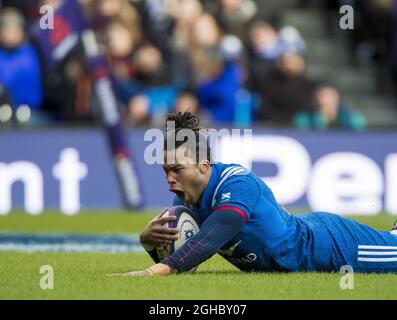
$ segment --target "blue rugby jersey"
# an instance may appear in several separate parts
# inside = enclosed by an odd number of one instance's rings
[[[270,188],[254,173],[236,164],[225,164],[219,163],[213,165],[210,179],[201,199],[200,207],[190,207],[198,217],[201,225],[217,212],[227,215],[232,211],[242,216],[245,222],[241,228],[218,252],[222,256],[241,270],[250,271],[339,271],[340,267],[347,264],[362,272],[397,272],[397,237],[388,232],[378,231],[349,219],[325,212],[317,212],[302,216],[291,215],[281,206],[277,202]],[[192,246],[187,243],[184,249],[183,255],[177,252],[163,262],[175,267],[173,260],[189,264],[189,250],[197,251],[200,257],[199,249],[206,250],[197,246]],[[174,205],[186,205],[177,196],[174,201]],[[197,244],[203,244],[210,249],[212,243],[205,243],[200,240]],[[371,247],[370,251],[363,251],[359,248]],[[200,239],[200,232],[195,236],[196,240]],[[395,257],[389,257],[394,251]],[[226,226],[225,233],[229,232]],[[223,231],[218,229],[218,234]]]

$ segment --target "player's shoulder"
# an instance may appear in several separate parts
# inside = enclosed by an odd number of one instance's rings
[[[231,192],[239,191],[238,193],[243,197],[244,191],[248,191],[252,194],[260,192],[260,184],[256,175],[250,170],[240,165],[236,164],[232,164],[228,165],[224,165],[218,168],[219,172],[219,176],[215,190],[213,194],[213,199],[212,203],[215,203],[217,198],[221,195],[227,194]]]
[[[238,204],[244,204],[248,208],[254,207],[254,204],[260,199],[262,192],[260,183],[257,176],[250,170],[240,165],[234,164],[223,166],[220,172],[218,182],[212,197],[212,206],[229,203]]]
[[[258,178],[251,170],[246,168],[241,165],[237,164],[219,164],[217,169],[219,173],[218,176],[218,180],[217,185],[219,186],[223,185],[227,185],[235,181],[244,181],[253,183]]]
[[[217,163],[215,165],[218,172],[218,180],[223,179],[227,179],[232,176],[241,175],[246,174],[250,172],[250,170],[246,168],[239,164],[231,164]]]

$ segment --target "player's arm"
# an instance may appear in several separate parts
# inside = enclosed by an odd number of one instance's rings
[[[246,214],[238,208],[230,206],[217,208],[202,225],[199,232],[185,243],[182,247],[167,258],[160,262],[161,264],[166,265],[174,272],[183,272],[191,269],[195,267],[211,257],[215,254],[241,230],[247,220]]]
[[[169,257],[145,270],[141,271],[135,271],[122,274],[116,274],[114,275],[133,276],[168,275],[189,270],[203,262],[215,254],[229,241],[239,232],[246,222],[246,216],[240,209],[231,207],[221,207],[216,209],[202,225],[200,231]]]

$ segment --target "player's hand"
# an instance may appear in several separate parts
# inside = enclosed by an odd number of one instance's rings
[[[153,219],[149,223],[141,233],[140,236],[140,242],[144,245],[155,246],[163,244],[169,244],[178,239],[178,235],[179,231],[177,228],[169,228],[166,224],[171,221],[173,221],[177,218],[175,216],[171,216],[163,217],[162,216],[167,210],[166,208],[161,214]]]
[[[172,269],[167,265],[166,264],[158,263],[145,270],[139,271],[134,271],[125,273],[121,273],[107,274],[106,275],[110,277],[114,276],[135,277],[153,276],[158,275],[162,275],[162,276],[166,275],[170,275],[176,273],[176,271]]]
[[[142,270],[144,271],[135,271],[124,273],[120,273],[106,274],[106,276],[111,277],[119,276],[128,277],[137,277],[150,276],[150,273],[146,270]]]

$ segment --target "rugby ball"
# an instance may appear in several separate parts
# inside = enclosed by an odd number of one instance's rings
[[[173,241],[171,244],[157,246],[156,248],[158,256],[161,260],[165,259],[176,251],[180,248],[192,237],[199,232],[199,220],[196,214],[189,208],[181,205],[177,206],[171,207],[163,213],[162,217],[169,216],[176,216],[177,219],[166,224],[170,228],[177,228],[179,231],[178,236],[178,240]],[[187,272],[192,272],[198,267],[195,267]]]

